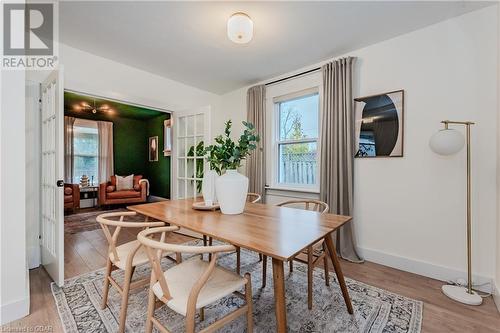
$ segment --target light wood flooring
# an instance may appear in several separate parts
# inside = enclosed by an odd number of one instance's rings
[[[422,332],[500,332],[500,317],[491,297],[484,299],[483,305],[477,307],[467,306],[451,301],[442,294],[440,290],[442,282],[369,262],[362,264],[354,264],[342,260],[343,271],[347,277],[412,298],[418,299],[424,302],[424,307]],[[107,243],[101,230],[93,230],[65,236],[65,277],[69,278],[104,267],[107,248]],[[8,332],[6,327],[26,327],[45,326],[52,327],[45,332],[63,332],[55,304],[50,289],[50,279],[43,268],[38,268],[30,271],[31,297],[31,315],[3,327],[0,331]],[[135,238],[135,233],[124,229],[121,234],[120,242],[129,241]],[[181,243],[192,239],[181,235],[171,235],[169,241]]]

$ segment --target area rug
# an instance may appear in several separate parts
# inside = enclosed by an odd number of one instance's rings
[[[90,231],[100,229],[99,223],[97,223],[96,218],[98,215],[106,213],[117,212],[130,211],[125,208],[119,208],[112,210],[96,210],[88,212],[83,212],[64,216],[64,230],[66,234],[73,234],[85,231]],[[125,219],[128,221],[144,221],[145,217],[142,215],[138,214],[135,216],[130,216]]]
[[[330,275],[331,282],[329,287],[325,286],[323,273],[318,269],[314,271],[314,283],[313,310],[307,310],[307,266],[297,263],[293,273],[285,275],[288,332],[401,332],[418,333],[421,329],[423,303],[403,296],[350,279],[346,279],[354,310],[353,316],[348,313],[336,278]],[[102,310],[100,306],[102,298],[102,285],[104,268],[90,273],[66,280],[64,287],[60,288],[53,283],[52,290],[63,326],[67,333],[82,332],[88,333],[101,332],[116,332],[118,327],[120,304],[120,296],[114,288],[110,288],[107,308]],[[254,312],[254,332],[274,332],[276,327],[272,280],[272,269],[269,259],[267,287],[262,289],[262,263],[258,261],[258,254],[241,249],[241,272],[251,272],[252,278]],[[130,295],[127,319],[127,333],[144,332],[147,303],[147,286],[143,289],[132,291]],[[235,297],[228,297],[205,308],[205,319],[202,323],[196,317],[198,331],[243,303],[242,299]],[[184,332],[184,317],[164,306],[155,311],[155,315],[171,332]],[[247,319],[243,316],[219,330],[219,332],[245,332]],[[230,269],[235,269],[235,254],[226,254],[219,259],[219,264]],[[149,264],[138,267],[134,274],[134,280],[150,274]],[[123,276],[122,271],[114,271],[114,276],[121,283]],[[164,269],[174,264],[168,260],[163,260]]]

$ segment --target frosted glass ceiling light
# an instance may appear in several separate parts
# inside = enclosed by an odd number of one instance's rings
[[[234,14],[228,19],[227,24],[227,34],[229,39],[234,42],[240,44],[245,44],[251,41],[253,34],[253,22],[249,16],[244,13],[239,12]]]

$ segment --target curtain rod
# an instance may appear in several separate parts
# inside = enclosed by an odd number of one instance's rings
[[[299,73],[283,78],[273,81],[263,84],[266,86],[274,84],[287,80],[300,76],[314,72],[321,70],[321,67],[318,67]]]

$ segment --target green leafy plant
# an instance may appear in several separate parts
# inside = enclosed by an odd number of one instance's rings
[[[230,137],[231,133],[232,121],[228,120],[225,124],[225,128],[224,135],[220,135],[215,138],[215,144],[205,147],[205,153],[210,164],[210,168],[221,175],[223,171],[230,169],[236,169],[241,166],[241,162],[255,150],[260,139],[255,130],[255,126],[251,123],[244,121],[242,122],[245,127],[246,128],[236,144]]]
[[[195,150],[196,152],[196,156],[202,157],[205,153],[204,143],[205,142],[201,141],[196,145],[196,148],[194,145],[189,148],[187,155],[187,157],[194,157],[195,155]],[[195,167],[194,169],[195,175],[192,175],[193,178],[203,178],[204,174],[203,171],[203,167],[204,161],[205,160],[196,158],[195,160],[194,158]],[[202,181],[197,179],[196,184],[196,185],[198,192],[201,192],[202,188]],[[188,160],[188,164],[190,162],[189,158]]]

